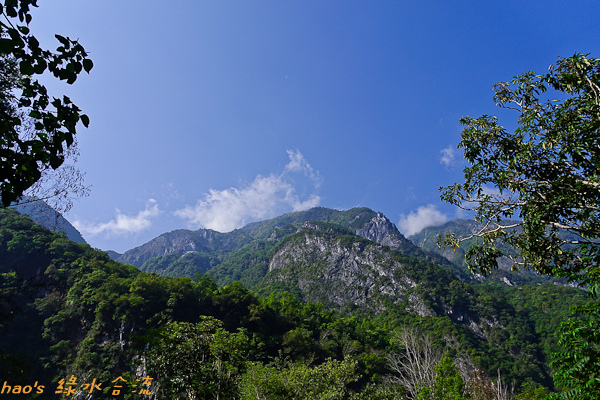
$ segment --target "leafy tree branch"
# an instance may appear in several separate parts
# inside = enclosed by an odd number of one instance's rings
[[[93,62],[88,58],[88,54],[79,42],[56,34],[59,45],[54,52],[43,48],[35,36],[31,34],[29,26],[32,19],[30,12],[32,7],[37,7],[37,0],[6,0],[0,2],[0,70],[2,77],[0,88],[0,192],[3,206],[7,207],[40,179],[44,170],[58,168],[64,163],[68,148],[74,145],[77,125],[80,121],[86,128],[89,124],[89,118],[66,96],[59,98],[50,96],[46,87],[34,77],[48,71],[60,80],[64,80],[69,84],[74,83],[82,71],[89,73],[93,67]],[[32,127],[33,135],[24,135],[28,122]]]

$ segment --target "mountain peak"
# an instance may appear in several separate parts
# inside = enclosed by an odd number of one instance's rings
[[[415,250],[414,244],[407,239],[400,233],[395,224],[390,221],[382,212],[374,212],[375,215],[361,228],[355,231],[356,235],[390,247],[391,249],[410,253]]]
[[[33,198],[26,198],[24,202],[10,207],[21,214],[28,215],[31,220],[36,223],[43,226],[51,231],[62,232],[71,240],[75,242],[87,244],[87,243],[78,230],[56,210],[42,200],[37,200]]]

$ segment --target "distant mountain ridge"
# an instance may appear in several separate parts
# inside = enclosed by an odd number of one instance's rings
[[[464,259],[465,249],[468,248],[468,244],[455,249],[449,247],[441,248],[437,245],[437,239],[440,234],[446,235],[453,233],[458,237],[465,237],[469,235],[477,233],[483,226],[474,220],[459,219],[449,221],[441,225],[426,227],[419,232],[408,237],[411,242],[417,246],[426,250],[437,253],[441,255],[453,263],[462,264]]]
[[[462,243],[460,247],[453,249],[449,247],[441,248],[437,245],[437,240],[440,235],[447,235],[453,233],[458,237],[467,237],[480,231],[483,227],[483,225],[474,220],[457,219],[445,223],[441,225],[428,227],[416,234],[410,236],[408,239],[414,244],[425,251],[431,253],[435,253],[442,256],[455,265],[458,270],[463,274],[469,275],[472,279],[480,281],[491,281],[508,285],[519,285],[536,282],[551,281],[557,284],[567,284],[567,280],[546,276],[542,276],[528,270],[512,271],[511,268],[513,264],[511,260],[506,257],[498,259],[498,269],[493,271],[488,277],[484,277],[479,274],[473,275],[468,271],[464,257],[467,250],[476,239],[469,239]],[[517,254],[515,250],[503,244],[499,244],[499,247],[513,254]]]
[[[235,231],[230,233],[222,233],[207,229],[201,229],[194,231],[180,229],[163,234],[140,246],[125,252],[117,259],[118,261],[140,267],[148,260],[155,257],[161,257],[173,253],[179,253],[182,255],[188,252],[210,252],[219,249],[227,251],[233,251],[239,249],[238,242],[246,243],[250,239],[245,235]]]
[[[36,223],[43,226],[52,231],[63,232],[71,240],[74,242],[88,244],[78,230],[66,219],[57,211],[42,200],[26,199],[25,202],[11,207],[21,214],[26,214]]]
[[[332,223],[348,229],[358,236],[386,245],[392,249],[408,253],[420,253],[419,249],[399,232],[396,226],[382,214],[367,208],[358,208],[342,211],[320,207],[316,207],[307,211],[292,212],[269,220],[251,223],[241,228],[228,233],[222,233],[207,229],[201,229],[194,231],[183,229],[177,230],[162,234],[146,243],[122,254],[117,260],[121,262],[141,267],[150,259],[175,254],[182,256],[190,252],[208,253],[215,252],[222,254],[236,251],[253,241],[275,240],[278,235],[284,235],[292,233],[303,223],[311,221],[319,221]]]
[[[538,284],[545,281],[551,281],[557,284],[568,284],[557,278],[540,276],[529,271],[511,271],[508,259],[499,261],[501,268],[486,276],[470,273],[464,262],[464,253],[471,243],[467,242],[455,251],[449,248],[441,249],[437,246],[437,235],[453,232],[460,236],[466,236],[479,230],[482,226],[473,220],[454,220],[440,226],[426,228],[407,239],[385,215],[365,207],[341,210],[317,207],[306,211],[291,212],[272,219],[252,223],[228,233],[222,233],[209,229],[188,230],[181,229],[165,233],[123,254],[111,253],[111,257],[117,261],[133,265],[144,271],[170,276],[193,276],[197,273],[208,273],[216,277],[219,285],[227,285],[239,280],[248,288],[259,288],[264,286],[272,269],[270,265],[280,243],[313,223],[330,224],[328,230],[336,230],[331,240],[340,235],[349,235],[368,240],[383,246],[393,251],[435,264],[450,272],[461,281],[474,283],[491,282],[510,286],[528,284]],[[279,279],[280,284],[288,281]],[[295,294],[301,297],[300,291]]]
[[[291,212],[272,219],[252,223],[225,234],[208,229],[191,230],[181,229],[162,234],[146,243],[120,255],[113,253],[113,258],[120,262],[131,264],[147,272],[153,272],[164,275],[193,277],[197,272],[208,273],[215,276],[220,285],[224,285],[238,280],[248,287],[258,286],[268,272],[268,266],[279,242],[307,227],[307,224],[330,224],[328,229],[336,231],[336,235],[350,235],[369,240],[396,251],[432,262],[451,270],[463,280],[468,280],[468,274],[461,275],[461,271],[453,264],[438,254],[422,250],[402,235],[394,224],[383,214],[364,207],[341,211],[322,207],[318,207],[305,211]]]

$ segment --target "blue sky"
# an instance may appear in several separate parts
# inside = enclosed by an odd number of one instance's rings
[[[77,200],[67,216],[93,247],[123,252],[172,229],[208,227],[225,232],[249,222],[316,205],[340,209],[365,206],[384,213],[406,233],[459,216],[456,209],[440,202],[438,188],[460,180],[464,162],[456,147],[460,139],[460,116],[498,115],[502,124],[511,128],[516,116],[494,106],[492,84],[529,70],[542,73],[561,56],[566,57],[580,51],[600,58],[600,4],[596,1],[244,1],[121,1],[41,0],[30,27],[46,47],[56,47],[54,33],[79,39],[94,62],[94,70],[71,86],[47,80],[52,94],[67,94],[90,116],[91,125],[78,134],[80,153],[78,167],[86,173],[86,183],[92,186],[90,196]]]

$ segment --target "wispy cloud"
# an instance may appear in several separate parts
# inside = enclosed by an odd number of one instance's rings
[[[322,179],[319,173],[319,171],[315,171],[312,166],[308,163],[304,157],[299,151],[287,150],[287,153],[290,161],[286,165],[284,169],[284,173],[288,171],[293,172],[304,172],[305,175],[309,176],[314,185],[318,188],[322,184]]]
[[[148,199],[145,210],[140,211],[136,216],[123,215],[119,209],[116,210],[116,218],[108,222],[96,224],[78,220],[74,221],[73,224],[81,233],[95,236],[103,233],[109,235],[113,235],[118,236],[137,233],[147,229],[151,227],[152,223],[151,218],[158,216],[161,212],[155,199]]]
[[[492,196],[499,198],[501,196],[499,188],[487,186],[482,186],[482,194]]]
[[[449,167],[455,164],[455,161],[457,150],[454,146],[450,145],[449,146],[441,150],[440,153],[441,154],[440,163],[446,167]]]
[[[288,151],[289,161],[280,175],[272,174],[265,176],[258,175],[250,184],[240,188],[231,188],[223,190],[210,189],[206,195],[193,206],[187,206],[182,209],[175,211],[175,215],[187,220],[190,226],[208,228],[223,232],[227,232],[240,227],[252,221],[273,217],[282,212],[305,210],[317,206],[320,202],[320,197],[316,194],[309,195],[307,199],[301,200],[293,183],[289,178],[289,173],[302,172],[310,178],[316,191],[321,182],[320,174],[314,170],[299,151]]]
[[[401,215],[398,225],[401,232],[406,236],[410,236],[419,232],[425,228],[431,226],[438,226],[448,221],[448,217],[437,209],[432,203],[428,205],[419,207],[416,212],[412,211],[407,215]]]

